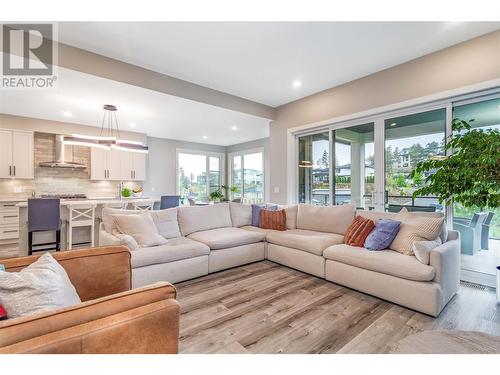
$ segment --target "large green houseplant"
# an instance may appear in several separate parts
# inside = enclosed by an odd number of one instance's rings
[[[472,129],[469,121],[454,119],[452,123],[452,134],[445,146],[448,156],[436,157],[426,161],[420,162],[411,174],[412,178],[422,175],[428,175],[425,179],[426,185],[413,193],[413,197],[433,195],[439,199],[440,203],[453,201],[467,207],[488,208],[492,209],[500,206],[500,131],[496,129]]]

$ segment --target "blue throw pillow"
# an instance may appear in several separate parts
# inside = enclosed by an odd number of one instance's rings
[[[396,236],[399,231],[400,225],[402,222],[388,219],[381,219],[377,222],[375,227],[365,240],[364,247],[369,250],[382,250],[388,248]]]
[[[260,218],[260,210],[264,208],[266,206],[264,205],[260,205],[252,204],[252,226],[256,226],[257,227],[259,226]]]
[[[274,211],[278,210],[278,205],[273,205],[267,204],[269,205],[263,204],[258,205],[256,204],[252,204],[252,226],[260,227],[260,211],[263,209]]]

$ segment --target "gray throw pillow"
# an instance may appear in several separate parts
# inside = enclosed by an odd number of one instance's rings
[[[45,253],[36,261],[19,272],[0,272],[0,302],[6,310],[8,318],[14,318],[32,315],[46,311],[72,306],[80,303],[81,301],[64,268],[54,259],[50,253]]]

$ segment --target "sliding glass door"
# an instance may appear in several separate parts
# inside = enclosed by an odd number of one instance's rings
[[[424,186],[427,175],[417,175],[411,179],[410,174],[419,162],[427,160],[437,155],[444,155],[444,150],[446,127],[446,108],[431,111],[416,113],[403,116],[385,119],[384,123],[385,137],[385,210],[392,212],[399,212],[403,206],[414,211],[437,211],[444,212],[444,208],[434,196],[423,196],[413,197],[413,192]]]
[[[500,265],[500,209],[487,207],[464,207],[457,203],[453,203],[453,229],[461,232],[461,262],[463,274],[472,281],[494,286],[496,267]],[[500,98],[454,106],[453,117],[468,121],[474,119],[470,123],[473,129],[483,130],[492,129],[500,129]]]
[[[317,205],[330,205],[330,143],[329,132],[327,132],[299,137],[298,142],[298,151],[299,165],[298,176],[299,202]]]
[[[373,200],[372,196],[374,191],[375,176],[374,161],[374,122],[333,130],[332,131],[332,141],[334,145],[334,153],[332,158],[334,162],[333,177],[333,204],[338,205],[347,203],[351,203],[360,208],[373,208]]]

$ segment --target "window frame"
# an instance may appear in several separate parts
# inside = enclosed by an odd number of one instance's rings
[[[265,151],[265,147],[256,147],[258,148],[247,149],[230,153],[228,153],[228,185],[231,185],[233,180],[233,163],[234,157],[238,156],[241,157],[241,171],[240,173],[241,183],[239,187],[239,194],[243,202],[245,198],[244,195],[244,172],[245,168],[244,163],[244,156],[250,154],[261,153],[262,157],[262,199],[264,203],[266,200],[266,170]],[[230,200],[234,199],[234,193],[230,193]]]
[[[219,157],[220,185],[225,185],[225,154],[217,152],[211,152],[189,149],[177,148],[176,152],[175,188],[176,194],[180,195],[179,176],[179,154],[188,154],[201,156],[205,156],[206,188],[206,196],[209,197],[210,195],[210,157]]]

